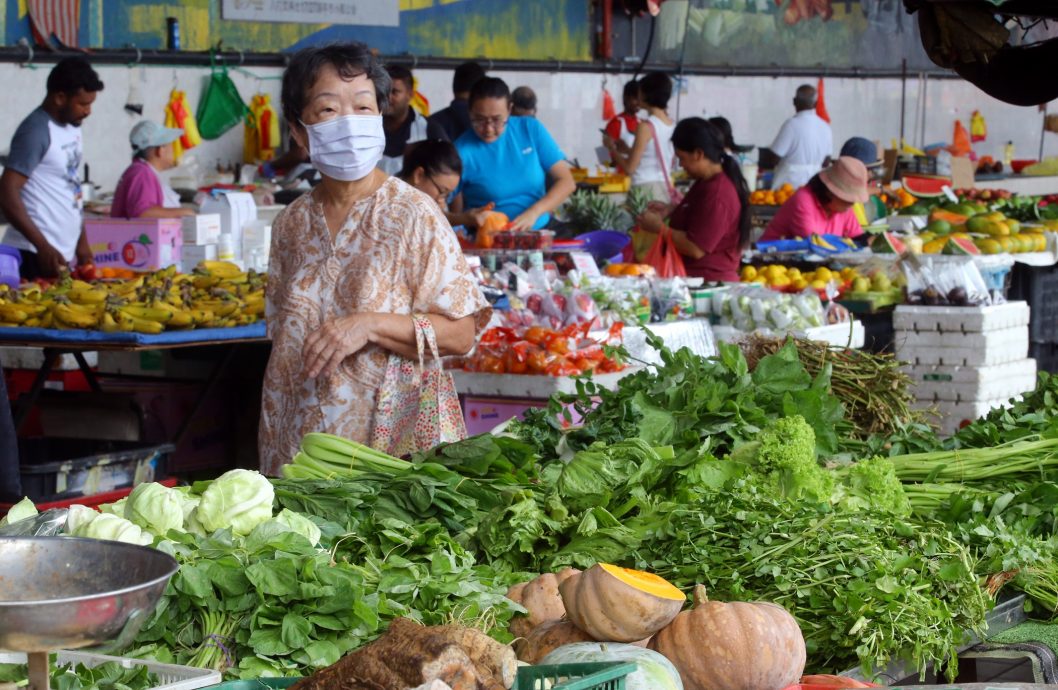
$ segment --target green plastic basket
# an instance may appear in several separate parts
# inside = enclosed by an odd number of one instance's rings
[[[596,662],[592,663],[528,666],[519,667],[516,684],[512,690],[544,690],[546,682],[550,682],[550,690],[626,690],[626,677],[637,670],[637,664],[622,662]]]
[[[281,678],[264,678],[249,680],[239,680],[223,682],[217,685],[211,686],[210,690],[216,689],[233,690],[281,690],[289,687],[302,679],[297,677],[285,677]]]

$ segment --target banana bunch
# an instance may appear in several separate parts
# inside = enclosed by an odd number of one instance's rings
[[[36,284],[27,284],[16,290],[0,285],[0,327],[18,326],[66,329],[96,329],[105,332],[132,332],[158,334],[166,330],[182,330],[198,328],[225,328],[252,324],[264,316],[266,274],[241,271],[235,264],[221,261],[200,262],[192,274],[178,274],[174,266],[130,280],[85,282],[65,276],[48,289]]]

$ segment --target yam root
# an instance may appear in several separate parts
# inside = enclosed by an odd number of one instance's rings
[[[458,646],[465,651],[481,675],[491,676],[506,688],[510,688],[514,685],[517,675],[517,656],[512,648],[495,640],[479,630],[455,625],[429,627],[431,635],[440,637]]]
[[[395,618],[384,635],[375,641],[348,654],[335,664],[299,681],[293,686],[292,690],[403,690],[436,680],[443,681],[454,690],[506,690],[506,686],[488,670],[479,670],[470,654],[481,654],[486,645],[472,636],[468,638],[475,642],[469,650],[464,650],[456,639],[459,626],[425,627],[409,619]]]
[[[533,630],[525,639],[519,640],[515,643],[515,648],[518,654],[518,658],[531,664],[536,664],[550,652],[564,645],[577,642],[586,642],[595,641],[592,637],[578,628],[571,622],[567,620],[546,622]]]

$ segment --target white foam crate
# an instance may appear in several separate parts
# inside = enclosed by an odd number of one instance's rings
[[[1028,356],[1029,334],[1027,327],[1017,327],[980,333],[902,332],[894,333],[894,351],[897,359],[913,365],[935,365],[969,367],[990,366],[1023,360]]]
[[[144,666],[159,678],[159,685],[153,686],[152,690],[195,690],[218,684],[222,679],[221,673],[214,670],[162,663],[145,660],[74,651],[57,651],[55,664],[62,666],[77,664],[93,667],[109,662],[117,663],[127,669]],[[24,664],[28,661],[24,653],[0,653],[0,663]]]
[[[1009,399],[1034,389],[1036,384],[1036,360],[1025,359],[1020,361],[985,367],[956,367],[929,365],[907,366],[902,368],[913,381],[913,393],[917,399],[929,401],[968,402],[984,400]]]
[[[952,436],[966,423],[971,422],[987,414],[993,409],[1010,406],[1010,399],[999,399],[988,401],[965,401],[961,402],[943,401],[917,401],[912,405],[918,409],[934,411],[938,416],[936,420],[938,427],[938,431],[941,436]]]
[[[1029,325],[1029,308],[1027,302],[1017,301],[1000,305],[977,307],[959,307],[904,305],[897,306],[894,312],[893,325],[895,331],[927,332],[932,331],[955,333],[985,332]]]

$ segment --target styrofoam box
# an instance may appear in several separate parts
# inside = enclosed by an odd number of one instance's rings
[[[1025,359],[1019,361],[984,367],[956,367],[923,365],[902,367],[914,383],[912,391],[917,399],[927,401],[970,402],[984,400],[1009,399],[1035,389],[1037,368],[1035,359]]]
[[[952,436],[960,429],[964,422],[971,422],[987,414],[993,409],[1005,407],[1010,407],[1011,399],[998,399],[989,401],[965,401],[961,402],[943,401],[917,401],[913,403],[914,407],[924,410],[932,410],[939,415],[937,422],[940,435],[945,436]]]
[[[215,244],[208,244],[204,245],[186,245],[182,248],[181,267],[182,272],[187,273],[191,272],[199,262],[215,260],[218,258],[218,246]]]
[[[936,331],[955,333],[985,332],[1029,325],[1029,308],[1027,302],[1016,301],[1000,305],[977,307],[952,307],[905,305],[899,305],[894,312],[893,325],[895,331],[911,331],[915,332]]]
[[[209,213],[183,217],[182,225],[182,236],[184,244],[207,245],[219,243],[221,231],[221,218],[219,213]]]
[[[43,349],[35,347],[0,347],[0,365],[7,369],[17,369],[38,370],[44,363]],[[55,371],[73,371],[78,370],[79,366],[73,354],[66,353],[59,356],[52,368]],[[83,352],[84,358],[89,367],[98,367],[98,352]]]
[[[835,324],[812,328],[801,331],[792,331],[790,334],[810,340],[821,342],[838,347],[848,347],[856,349],[863,347],[865,340],[865,330],[862,323],[858,320],[852,322],[851,328],[849,323]],[[712,329],[716,339],[723,342],[732,343],[738,342],[748,337],[754,333],[785,336],[786,332],[776,333],[766,329],[761,329],[751,332],[738,330],[732,326],[720,325],[714,325]]]
[[[159,679],[160,683],[151,690],[195,690],[220,683],[222,678],[221,673],[215,670],[160,663],[154,661],[73,651],[57,651],[56,656],[56,664],[63,666],[78,664],[93,667],[109,662],[117,663],[126,669],[144,666]],[[16,653],[2,652],[0,656],[0,663],[24,664],[27,660],[25,653]]]
[[[937,365],[971,367],[989,366],[1023,360],[1028,356],[1029,336],[1028,327],[1018,327],[979,333],[945,333],[935,332],[927,333],[897,332],[894,336],[895,355],[897,359],[913,365]]]

